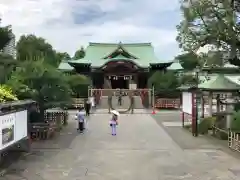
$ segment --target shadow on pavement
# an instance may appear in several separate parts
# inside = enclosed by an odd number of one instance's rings
[[[38,162],[42,162],[52,157],[57,155],[62,150],[70,148],[70,146],[72,142],[79,134],[76,130],[75,124],[74,122],[70,122],[61,132],[56,133],[56,135],[51,139],[50,140],[38,141],[32,143],[31,151],[30,153],[16,152],[8,152],[3,158],[1,163],[0,164],[0,180],[8,180],[8,179],[13,180],[11,179],[18,180],[16,177],[19,177],[19,179],[24,179],[24,177],[21,177],[22,172],[23,172],[32,164],[30,163]],[[14,178],[10,178],[6,179],[5,175],[6,176],[13,176],[14,174]],[[33,179],[36,180],[38,179]]]

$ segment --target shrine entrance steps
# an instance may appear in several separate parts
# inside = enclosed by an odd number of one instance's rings
[[[129,109],[129,108],[131,105],[131,101],[129,97],[130,96],[123,96],[122,99],[122,103],[120,106],[118,103],[118,97],[114,96],[112,98],[112,107],[117,110],[125,110]],[[105,110],[109,109],[109,103],[108,96],[102,96],[100,99],[99,106],[98,104],[97,109],[107,109]],[[142,103],[142,100],[140,96],[134,96],[134,109],[145,109],[145,108]]]

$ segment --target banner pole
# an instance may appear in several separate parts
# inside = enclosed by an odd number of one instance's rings
[[[152,114],[156,114],[155,109],[155,89],[153,84],[152,90],[153,98],[152,97],[153,101]]]

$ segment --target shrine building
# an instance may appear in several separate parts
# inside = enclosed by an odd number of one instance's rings
[[[161,61],[157,58],[153,47],[151,43],[128,43],[128,44],[119,42],[121,43],[90,43],[86,48],[85,53],[85,57],[81,59],[73,60],[64,60],[59,64],[59,69],[66,72],[83,74],[89,76],[92,80],[92,87],[100,89],[115,89],[119,88],[124,89],[135,89],[133,88],[142,89],[147,88],[147,81],[154,71],[159,70],[164,70],[173,63],[171,62]]]

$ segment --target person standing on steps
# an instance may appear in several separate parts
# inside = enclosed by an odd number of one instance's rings
[[[120,89],[118,97],[118,105],[121,106],[122,106],[122,99],[123,93],[122,95],[122,90]]]
[[[119,115],[120,115],[118,111],[114,110],[112,110],[111,113],[112,113],[112,117],[109,123],[110,123],[111,130],[112,136],[116,136],[117,132],[116,133],[118,123],[118,119]]]

